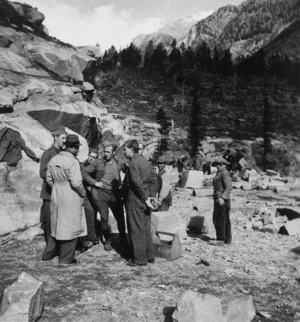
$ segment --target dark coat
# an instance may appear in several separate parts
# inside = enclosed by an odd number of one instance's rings
[[[58,149],[53,145],[51,147],[44,152],[41,158],[40,166],[40,170],[39,172],[40,176],[43,180],[42,188],[40,196],[41,199],[47,200],[51,200],[51,187],[47,184],[46,179],[46,175],[48,164],[52,157],[56,155],[61,151]]]
[[[24,141],[19,133],[9,128],[4,128],[0,130],[0,162],[6,162],[12,166],[16,166],[22,157],[22,149],[26,154],[26,155],[35,161],[39,162],[39,159],[31,149],[27,147]]]
[[[137,153],[135,153],[131,160],[129,164],[128,177],[128,196],[127,203],[138,201],[137,200],[141,203],[145,205],[146,201],[149,197],[155,197],[157,192],[157,177],[158,176],[154,175],[152,166],[144,157]]]
[[[227,169],[222,169],[217,172],[217,173],[213,181],[214,192],[213,195],[214,200],[216,200],[221,197],[224,199],[230,199],[230,193],[232,189],[232,185],[231,178],[230,174]]]

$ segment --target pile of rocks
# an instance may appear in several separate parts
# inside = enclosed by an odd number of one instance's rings
[[[256,230],[264,232],[274,233],[278,233],[292,235],[300,235],[300,212],[298,219],[297,216],[291,220],[287,217],[281,209],[271,209],[264,207],[255,211],[253,215],[250,216],[249,221],[245,225],[246,230]],[[289,210],[297,214],[294,208]]]

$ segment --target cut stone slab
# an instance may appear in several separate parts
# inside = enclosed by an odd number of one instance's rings
[[[185,186],[187,188],[192,188],[197,189],[202,187],[203,185],[203,171],[189,170],[187,180]]]
[[[212,214],[204,213],[199,214],[201,215],[191,217],[187,227],[192,233],[201,234],[205,234],[214,237],[215,233],[215,229],[212,218]],[[198,208],[198,210],[202,210],[200,209]]]
[[[256,311],[253,302],[253,297],[251,296],[242,296],[237,299],[232,301],[229,303],[228,310],[225,316],[226,322],[248,322],[252,321],[256,313]]]
[[[154,231],[159,231],[169,233],[178,234],[181,240],[188,237],[187,236],[186,230],[186,226],[182,221],[180,215],[171,211],[167,211],[163,212],[152,212],[152,219],[151,217],[152,229]]]
[[[4,290],[3,298],[1,306],[0,321],[3,322],[23,322],[27,321],[32,322],[37,321],[41,317],[43,309],[44,303],[44,290],[43,283],[37,280],[33,277],[27,273],[22,272],[16,282]]]
[[[289,235],[291,236],[298,235],[300,236],[300,218],[296,219],[295,219],[288,222],[284,227]]]
[[[275,177],[279,177],[281,175],[277,172],[269,169],[266,170],[266,175],[269,176]]]
[[[246,183],[248,182],[244,183],[246,182],[242,183],[242,188],[244,191],[248,191],[252,190],[252,186],[251,183]]]
[[[205,197],[210,196],[210,198],[213,194],[213,189],[211,188],[204,188],[200,189],[192,190],[194,191],[196,196],[199,197]]]
[[[285,193],[290,191],[290,188],[289,187],[281,186],[277,186],[275,191],[278,193],[276,194],[280,194]]]
[[[243,183],[240,181],[238,182],[232,182],[232,187],[237,189],[241,189],[243,187]]]
[[[222,315],[221,303],[219,299],[213,295],[207,294],[203,294],[191,291],[187,291],[182,294],[177,303],[176,309],[172,316],[174,322],[225,322],[225,321]]]

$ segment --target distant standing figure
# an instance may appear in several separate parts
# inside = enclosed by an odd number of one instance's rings
[[[155,198],[156,190],[156,179],[153,175],[152,165],[142,156],[139,153],[139,143],[135,140],[130,140],[125,143],[124,151],[126,158],[130,160],[128,174],[128,191],[126,203],[126,208],[128,228],[129,238],[131,243],[133,255],[133,260],[128,262],[129,266],[147,265],[148,263],[154,263],[154,250],[151,233],[151,210],[147,205],[150,201],[150,197]]]
[[[166,165],[168,161],[168,159],[164,156],[160,156],[157,160],[159,173],[158,171],[158,198],[157,203],[158,207],[157,211],[168,211],[170,206],[172,205],[172,198],[171,187],[172,189],[171,181],[171,177],[170,173],[166,170]]]
[[[83,205],[85,196],[85,190],[83,185],[79,162],[76,157],[78,153],[80,143],[77,135],[71,134],[66,136],[66,149],[50,160],[48,167],[46,178],[47,183],[52,187],[51,202],[51,215],[50,219],[51,227],[51,233],[42,258],[44,260],[50,260],[59,253],[59,264],[73,264],[77,262],[74,256],[79,237],[84,237],[87,233],[87,229],[86,220],[83,209]]]
[[[40,176],[43,180],[43,182],[40,197],[43,201],[40,218],[41,226],[44,232],[44,238],[47,245],[50,234],[50,213],[51,191],[51,187],[47,184],[46,179],[47,166],[52,157],[56,155],[65,148],[65,143],[67,134],[64,128],[62,128],[51,133],[54,139],[54,142],[52,146],[44,152],[41,158],[40,165]]]
[[[220,246],[226,244],[230,244],[232,240],[231,227],[230,217],[231,199],[230,192],[231,194],[232,186],[231,177],[229,172],[226,167],[229,163],[225,159],[221,157],[215,161],[218,171],[214,179],[213,183],[214,191],[213,195],[214,203],[213,216],[213,220],[216,231],[216,235],[217,239],[209,242],[211,245]]]

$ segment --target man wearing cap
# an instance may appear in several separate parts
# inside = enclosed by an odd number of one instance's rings
[[[102,234],[105,240],[104,245],[104,249],[108,251],[112,250],[111,241],[111,236],[109,226],[109,208],[110,208],[117,222],[121,243],[124,243],[126,239],[125,222],[123,204],[120,191],[121,181],[120,172],[124,166],[114,158],[115,151],[117,146],[111,142],[107,141],[103,141],[104,153],[104,158],[99,158],[93,163],[83,169],[83,178],[86,183],[92,187],[92,197],[95,205],[101,216],[101,224]]]
[[[172,200],[171,187],[172,189],[171,181],[171,177],[170,173],[166,170],[166,166],[168,162],[168,160],[166,156],[160,156],[157,160],[159,173],[158,171],[158,197],[157,204],[158,208],[157,211],[168,211],[170,206],[172,205]]]
[[[66,136],[67,134],[64,128],[62,128],[51,133],[54,139],[54,142],[52,146],[44,152],[41,158],[40,165],[40,176],[43,180],[43,182],[40,197],[43,201],[40,218],[41,226],[44,232],[44,238],[47,244],[50,233],[50,211],[51,191],[51,187],[47,184],[46,179],[46,173],[48,164],[51,158],[56,155],[62,150],[63,150],[65,146]]]
[[[231,204],[231,200],[230,193],[232,189],[232,185],[230,173],[227,169],[228,161],[221,157],[216,160],[215,163],[218,169],[218,171],[214,179],[213,184],[214,190],[213,197],[214,201],[213,220],[216,231],[216,235],[217,239],[209,242],[211,245],[220,246],[227,244],[231,244],[232,238],[231,231],[230,212]]]
[[[126,202],[126,207],[128,231],[130,242],[131,242],[133,257],[132,261],[128,262],[128,266],[143,266],[149,263],[154,263],[154,250],[151,233],[151,209],[147,206],[151,204],[150,199],[155,197],[157,191],[156,178],[153,174],[152,166],[143,156],[139,154],[139,143],[135,140],[130,140],[125,143],[124,153],[126,158],[130,160],[128,172],[128,192]]]
[[[51,214],[50,218],[51,228],[51,234],[42,257],[43,260],[50,260],[59,253],[59,264],[73,264],[77,262],[74,256],[79,237],[84,237],[87,233],[87,229],[85,216],[83,210],[83,206],[85,195],[85,190],[83,185],[79,162],[76,157],[78,153],[80,143],[77,135],[71,134],[66,137],[66,149],[52,158],[49,162],[46,177],[46,181],[52,189],[51,198]]]

